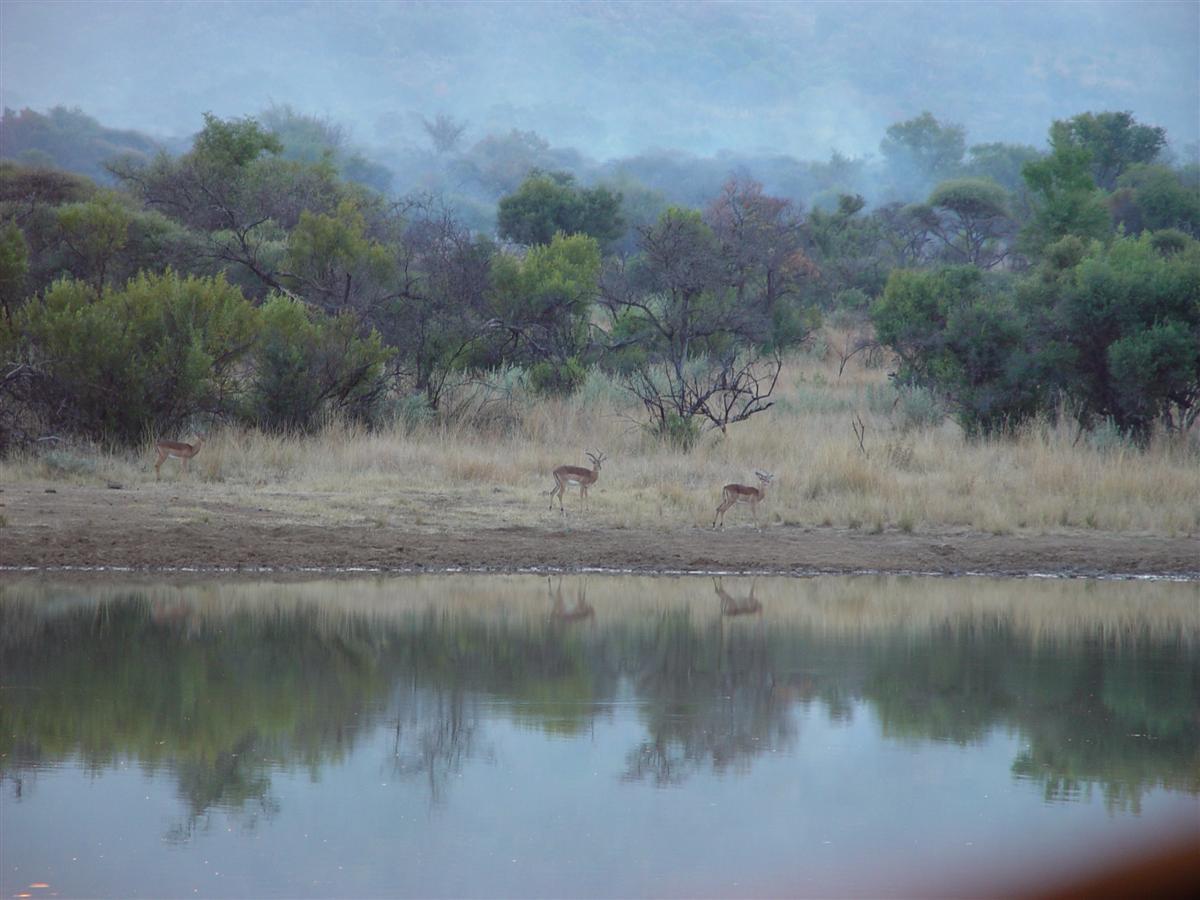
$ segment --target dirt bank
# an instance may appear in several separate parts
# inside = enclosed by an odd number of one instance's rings
[[[330,498],[229,489],[218,494],[201,486],[141,486],[125,489],[45,483],[7,485],[0,494],[0,565],[7,567],[115,566],[149,569],[163,567],[236,568],[374,567],[382,569],[468,567],[508,570],[530,567],[597,567],[643,571],[715,569],[789,572],[881,570],[943,573],[1114,575],[1156,574],[1200,576],[1200,538],[1077,532],[999,535],[953,530],[881,531],[772,525],[759,533],[744,524],[719,532],[677,522],[658,528],[624,526],[605,520],[603,511],[562,517],[547,513],[543,524],[491,524],[454,517],[453,511],[413,525],[390,521],[348,522],[329,511],[337,506]]]

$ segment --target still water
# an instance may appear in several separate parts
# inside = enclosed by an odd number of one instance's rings
[[[161,897],[442,896],[684,896],[1004,894],[1046,884],[1200,832],[1200,584],[861,577],[800,579],[482,576],[443,575],[298,582],[0,581],[0,895]]]

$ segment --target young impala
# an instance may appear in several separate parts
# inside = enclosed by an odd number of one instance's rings
[[[204,435],[199,435],[194,444],[170,441],[158,441],[155,445],[157,456],[155,465],[156,475],[156,481],[160,479],[161,466],[168,458],[173,457],[181,460],[181,468],[186,473],[188,469],[188,461],[197,454],[204,441]]]
[[[551,499],[549,508],[552,509],[554,497],[556,493],[560,502],[560,512],[564,511],[562,497],[567,487],[572,484],[578,485],[581,492],[581,506],[586,507],[588,488],[597,481],[601,468],[601,464],[606,458],[603,453],[594,454],[589,451],[584,451],[594,466],[590,470],[579,466],[563,465],[552,470],[556,486],[550,491]]]
[[[716,512],[712,528],[717,528],[718,517],[723,529],[725,512],[732,506],[738,503],[746,503],[750,504],[756,527],[758,526],[757,513],[757,505],[765,499],[767,487],[773,479],[773,474],[756,470],[755,474],[759,481],[761,486],[755,487],[735,483],[725,485],[722,491],[722,501]]]

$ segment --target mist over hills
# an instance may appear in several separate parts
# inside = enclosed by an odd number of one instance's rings
[[[639,3],[132,3],[6,1],[0,10],[0,102],[7,108],[78,106],[110,127],[141,130],[168,142],[196,132],[204,110],[225,117],[251,115],[278,103],[345,125],[354,144],[391,153],[427,143],[420,120],[443,112],[467,124],[467,143],[516,128],[599,161],[658,149],[707,156],[723,153],[826,159],[833,150],[852,156],[875,154],[886,126],[930,109],[939,119],[964,125],[972,142],[1005,141],[1043,146],[1049,122],[1088,110],[1129,109],[1142,121],[1164,126],[1177,149],[1200,139],[1200,5],[1193,3]]]

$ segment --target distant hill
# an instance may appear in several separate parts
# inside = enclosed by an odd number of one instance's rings
[[[82,174],[102,183],[111,183],[113,179],[103,164],[119,156],[131,155],[147,159],[168,148],[138,131],[107,128],[80,110],[57,106],[43,114],[27,108],[18,112],[6,108],[0,121],[0,158],[11,159],[28,164],[47,165]]]

